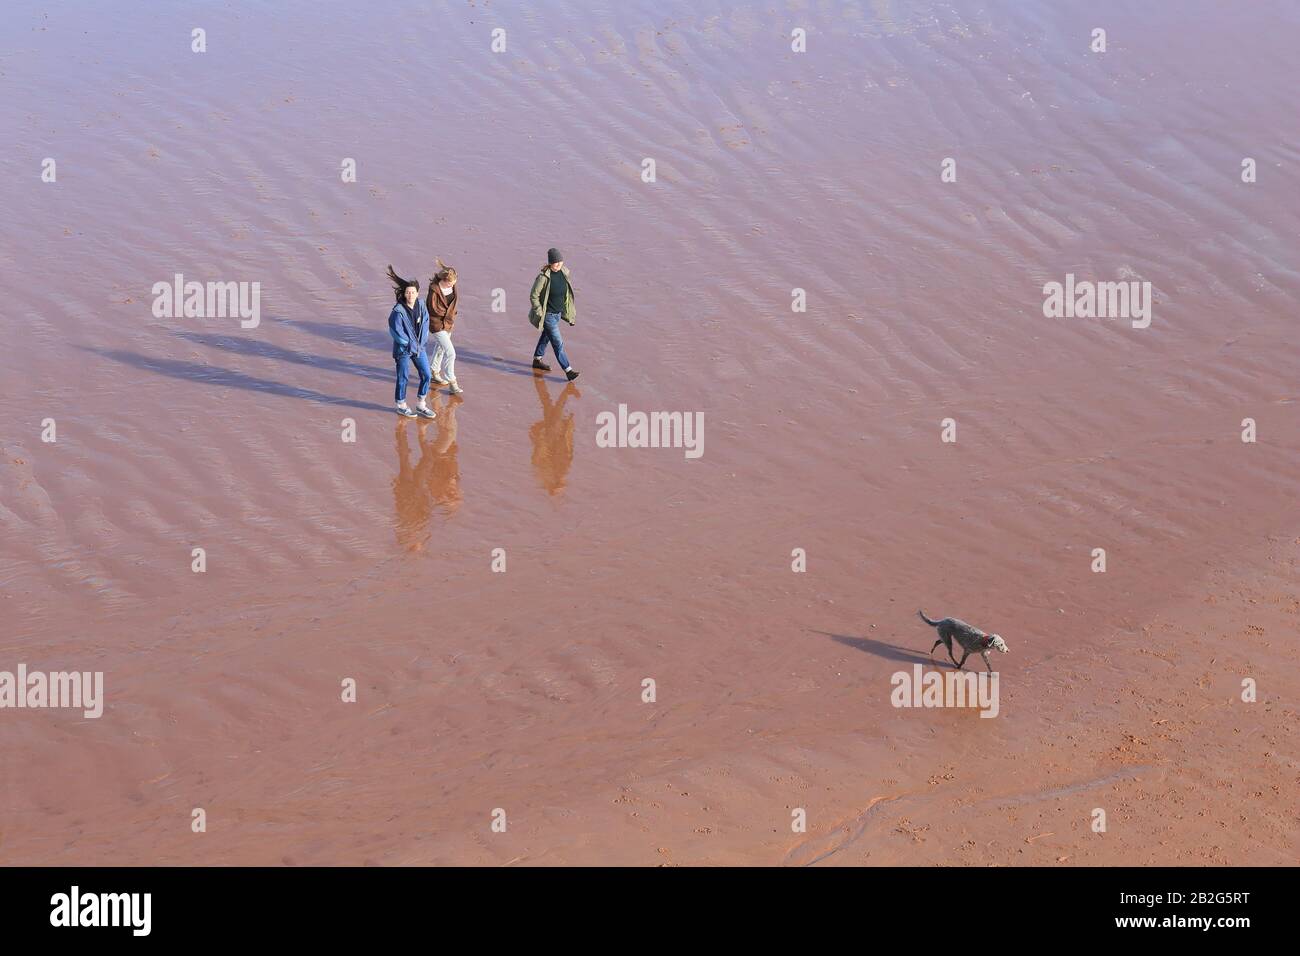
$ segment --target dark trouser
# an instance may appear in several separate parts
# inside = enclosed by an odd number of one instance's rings
[[[534,357],[539,360],[544,356],[547,344],[550,344],[562,369],[571,368],[569,360],[565,352],[563,341],[558,328],[561,317],[559,312],[552,312],[545,315],[541,334],[535,350]]]
[[[396,377],[395,400],[400,403],[405,400],[408,381],[408,359],[414,364],[419,377],[419,384],[418,395],[422,399],[427,395],[431,382],[431,373],[428,358],[422,347],[417,353],[401,352],[395,357],[396,367]]]

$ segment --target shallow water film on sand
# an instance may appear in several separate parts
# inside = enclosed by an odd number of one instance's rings
[[[1293,864],[1296,859],[1300,422],[1297,418],[1300,164],[1294,101],[1300,12],[1294,3],[720,2],[45,3],[7,0],[0,22],[0,287],[0,618],[0,864],[934,865]]]

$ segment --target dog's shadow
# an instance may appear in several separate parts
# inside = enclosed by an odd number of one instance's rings
[[[938,662],[925,654],[912,648],[902,647],[868,637],[856,637],[815,630],[813,632],[830,638],[840,644],[890,660],[906,663],[914,663],[929,664]]]

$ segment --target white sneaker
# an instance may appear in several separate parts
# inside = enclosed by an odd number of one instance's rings
[[[459,386],[457,382],[453,380],[449,383],[450,385],[449,392],[454,395],[462,395],[464,390]]]

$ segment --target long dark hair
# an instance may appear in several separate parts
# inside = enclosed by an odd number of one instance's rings
[[[396,274],[390,263],[387,272],[387,276],[394,285],[395,293],[395,300],[400,303],[403,299],[405,289],[409,287],[415,287],[418,293],[420,286],[419,280],[410,280],[404,279]]]

